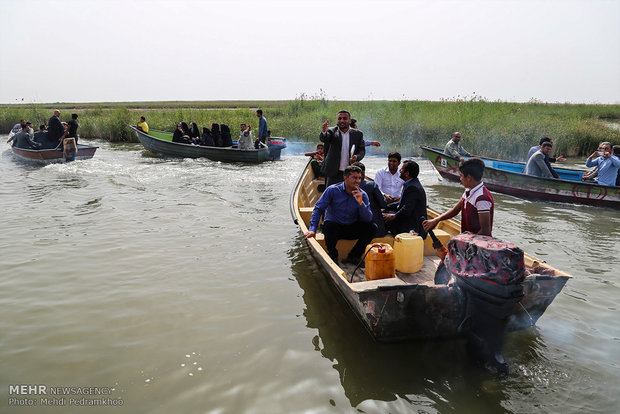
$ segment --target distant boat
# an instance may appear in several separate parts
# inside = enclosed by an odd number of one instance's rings
[[[267,144],[267,148],[255,149],[240,149],[233,147],[221,147],[201,146],[172,142],[172,134],[163,131],[149,130],[148,134],[138,130],[134,126],[130,126],[144,147],[149,151],[166,156],[188,158],[207,158],[211,160],[229,162],[260,163],[265,161],[280,160],[280,151],[286,147],[286,139],[282,138],[270,138]]]
[[[565,168],[553,168],[560,175],[560,179],[535,177],[531,175],[522,174],[526,164],[522,163],[480,157],[484,162],[486,167],[483,179],[485,185],[489,190],[529,199],[586,204],[594,206],[602,206],[620,209],[620,186],[606,186],[580,180],[585,171]],[[460,161],[444,154],[443,150],[435,148],[423,146],[424,155],[429,159],[431,163],[444,178],[454,181],[460,181],[458,166]]]
[[[435,284],[434,277],[441,260],[432,247],[430,237],[425,242],[423,266],[419,272],[411,274],[396,272],[396,277],[374,280],[366,280],[364,269],[356,269],[351,264],[341,265],[331,259],[327,253],[323,234],[319,232],[316,237],[304,241],[320,267],[348,303],[355,314],[375,339],[379,341],[391,341],[412,338],[427,338],[452,337],[466,333],[467,328],[462,325],[467,313],[466,295],[457,283]],[[571,276],[567,273],[557,269],[532,256],[524,254],[524,263],[528,274],[520,285],[523,289],[523,296],[519,302],[508,308],[507,330],[525,329],[536,323]],[[315,179],[309,163],[302,172],[291,194],[290,207],[294,222],[299,225],[302,235],[307,231],[314,206],[321,194],[320,189],[325,183]],[[435,230],[438,237],[448,239],[461,233],[460,222],[453,220],[441,221]],[[345,258],[355,242],[351,240],[340,240],[337,245],[340,257]],[[394,243],[393,236],[372,239],[372,243]],[[430,218],[438,216],[436,211],[428,208],[427,213]]]
[[[64,157],[62,149],[45,149],[39,150],[19,148],[13,145],[11,148],[14,154],[19,158],[26,161],[45,164],[54,163],[63,163],[67,162]],[[97,146],[93,146],[78,144],[75,160],[79,160],[92,159],[98,147]]]

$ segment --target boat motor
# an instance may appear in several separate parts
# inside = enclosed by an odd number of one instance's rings
[[[269,151],[270,158],[273,160],[280,160],[280,153],[283,149],[287,147],[286,140],[285,138],[275,137],[269,137],[267,143]]]
[[[466,297],[466,310],[464,319],[461,323],[460,330],[467,333],[468,343],[467,348],[470,353],[500,375],[507,375],[509,370],[502,354],[502,349],[509,319],[523,296],[522,282],[525,276],[524,258],[523,251],[514,245],[489,236],[482,236],[466,232],[454,237],[448,245],[448,253],[445,259],[445,265],[448,271],[456,277],[456,284]]]

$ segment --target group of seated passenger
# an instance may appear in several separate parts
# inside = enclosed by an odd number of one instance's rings
[[[213,123],[210,130],[207,126],[202,128],[202,133],[201,135],[197,123],[192,121],[189,126],[186,122],[179,122],[176,129],[173,134],[172,142],[195,145],[221,147],[232,147],[233,143],[229,127],[225,124],[221,124]]]
[[[608,142],[600,142],[598,149],[586,161],[586,167],[595,167],[583,174],[582,179],[585,181],[595,182],[602,185],[615,186],[620,185],[620,145],[613,146]],[[544,178],[560,178],[557,172],[552,168],[551,163],[556,162],[562,162],[566,160],[563,156],[555,158],[549,156],[553,147],[553,142],[549,137],[544,137],[540,139],[539,146],[533,146],[529,152],[526,166],[523,172],[526,174]]]
[[[338,260],[337,241],[341,239],[359,239],[343,262],[363,266],[361,262],[364,250],[374,237],[382,237],[389,233],[395,236],[401,233],[415,232],[423,238],[441,221],[451,218],[462,212],[462,230],[491,236],[494,206],[493,198],[482,182],[484,162],[478,158],[465,159],[460,165],[461,180],[466,190],[459,202],[452,209],[432,220],[427,220],[426,209],[426,193],[418,178],[419,166],[414,160],[406,160],[400,165],[400,153],[394,152],[389,154],[387,167],[377,172],[374,181],[365,180],[365,166],[360,162],[355,162],[344,169],[344,181],[327,187],[316,204],[313,210],[306,238],[315,237],[321,217],[323,217],[323,225],[322,229],[328,254],[334,261]]]

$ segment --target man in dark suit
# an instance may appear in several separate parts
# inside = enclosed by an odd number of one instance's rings
[[[401,233],[407,233],[413,230],[423,238],[426,238],[426,232],[422,227],[420,218],[426,219],[426,196],[425,191],[417,177],[419,173],[419,166],[414,160],[408,160],[403,163],[400,171],[401,177],[404,181],[401,198],[398,202],[390,203],[384,215],[384,219],[386,223],[386,229],[394,235]]]
[[[59,118],[60,114],[60,110],[54,110],[53,116],[49,119],[48,126],[47,140],[44,144],[44,149],[52,149],[57,147],[60,143],[60,139],[64,134],[64,128]]]
[[[338,121],[336,127],[329,128],[329,120],[325,121],[322,126],[322,131],[320,135],[320,139],[325,145],[325,159],[321,168],[321,173],[326,177],[326,187],[343,181],[343,172],[347,166],[357,161],[361,161],[365,154],[365,144],[363,138],[363,134],[360,130],[350,128],[351,119],[349,111],[343,111],[338,112]]]

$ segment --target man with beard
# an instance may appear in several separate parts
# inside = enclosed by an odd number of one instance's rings
[[[398,202],[394,202],[389,204],[384,215],[384,219],[386,223],[386,229],[395,236],[400,233],[407,233],[413,230],[423,238],[426,238],[426,232],[421,224],[421,218],[426,219],[426,196],[425,191],[417,177],[419,174],[419,166],[414,160],[405,160],[400,170],[400,177],[404,181],[402,195]]]
[[[343,181],[343,173],[346,167],[357,161],[361,161],[365,154],[365,145],[362,132],[358,130],[350,128],[351,117],[348,111],[343,110],[338,113],[337,127],[329,128],[329,120],[325,121],[322,126],[322,131],[319,138],[325,145],[325,152],[326,156],[321,168],[321,172],[326,178],[326,185],[329,186]]]

